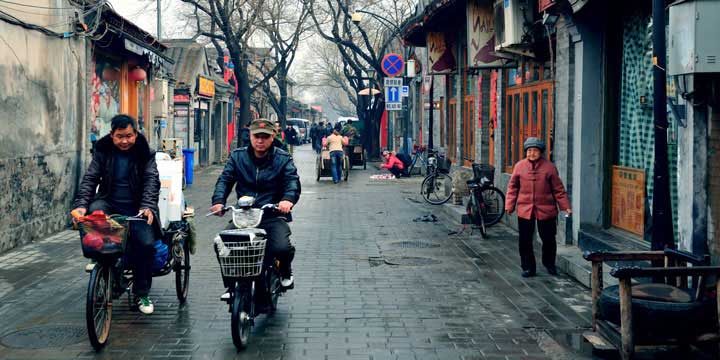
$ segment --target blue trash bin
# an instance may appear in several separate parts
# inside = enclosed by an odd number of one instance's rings
[[[183,149],[182,152],[183,152],[184,162],[185,174],[186,184],[193,184],[193,177],[194,155],[195,149]]]

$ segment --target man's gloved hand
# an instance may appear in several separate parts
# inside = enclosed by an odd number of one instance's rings
[[[285,200],[283,200],[278,203],[278,211],[279,211],[284,214],[285,214],[289,213],[294,205],[292,202]]]

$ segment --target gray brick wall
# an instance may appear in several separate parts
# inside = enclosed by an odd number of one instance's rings
[[[567,194],[572,194],[573,187],[572,180],[572,150],[573,144],[572,139],[575,105],[574,95],[575,91],[575,59],[573,37],[578,35],[570,17],[561,17],[556,26],[556,41],[555,86],[554,95],[555,107],[554,115],[555,121],[553,129],[553,160],[566,187]],[[573,244],[572,226],[568,222],[573,220],[560,217],[558,223],[558,232],[557,241],[562,244]]]
[[[86,64],[86,45],[85,40],[53,39],[42,34],[0,22],[0,33],[6,35],[7,45],[15,51],[19,57],[7,56],[0,59],[0,78],[6,86],[0,86],[0,107],[4,124],[0,129],[0,214],[0,252],[54,233],[69,222],[69,211],[82,165],[81,154],[87,154],[87,150],[83,148],[85,136],[83,122],[86,117],[86,102],[85,85],[89,80]]]

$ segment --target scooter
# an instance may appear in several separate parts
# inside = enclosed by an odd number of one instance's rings
[[[245,348],[248,343],[250,331],[256,317],[263,313],[271,315],[276,311],[278,299],[286,289],[282,287],[279,268],[280,262],[276,259],[264,263],[265,252],[267,240],[265,231],[256,227],[261,223],[265,211],[277,211],[277,206],[273,204],[268,204],[259,209],[252,207],[255,201],[254,197],[244,196],[237,201],[237,207],[227,206],[220,211],[207,214],[207,216],[231,211],[235,229],[223,230],[214,238],[214,245],[216,249],[222,275],[230,283],[229,292],[229,297],[224,296],[220,299],[228,303],[231,316],[231,329],[233,342],[238,350]]]

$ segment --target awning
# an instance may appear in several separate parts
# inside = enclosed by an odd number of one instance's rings
[[[401,35],[406,44],[414,46],[422,47],[426,46],[426,36],[428,31],[444,32],[458,27],[457,19],[465,17],[466,5],[466,1],[454,0],[433,0],[413,16],[405,20],[401,27],[402,32]]]

